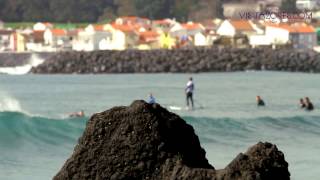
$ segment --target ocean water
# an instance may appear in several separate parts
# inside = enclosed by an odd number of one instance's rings
[[[200,139],[202,145],[205,149],[210,163],[217,169],[225,167],[239,152],[244,152],[251,146],[260,141],[269,141],[276,144],[283,153],[289,164],[289,169],[292,179],[299,180],[317,180],[320,176],[320,158],[318,154],[320,150],[320,112],[317,108],[320,108],[320,74],[289,73],[275,72],[239,72],[235,73],[172,74],[136,74],[102,75],[26,75],[20,76],[0,75],[0,180],[18,180],[29,179],[38,180],[51,179],[62,166],[66,159],[71,155],[76,144],[84,129],[87,120],[93,113],[103,111],[117,105],[128,105],[135,99],[147,99],[148,94],[152,92],[160,104],[167,107],[175,106],[183,109],[185,105],[184,88],[189,77],[193,76],[196,88],[195,95],[195,107],[203,107],[194,111],[172,110],[193,126]],[[312,113],[299,109],[299,98],[306,96],[310,97],[316,108]],[[68,119],[68,113],[81,110],[85,110],[86,118]],[[255,101],[256,94],[262,96],[268,106],[261,108],[256,108]]]

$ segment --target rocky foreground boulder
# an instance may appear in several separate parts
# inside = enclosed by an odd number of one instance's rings
[[[135,101],[128,107],[115,107],[109,110],[93,115],[87,124],[87,126],[75,149],[73,154],[66,162],[62,168],[54,178],[55,180],[110,179],[193,179],[204,179],[227,180],[231,179],[256,180],[290,180],[290,175],[288,168],[288,164],[285,160],[283,153],[277,149],[275,145],[268,143],[259,143],[251,148],[244,154],[240,153],[225,169],[217,170],[207,162],[205,150],[200,145],[198,137],[195,133],[193,127],[189,125],[182,119],[178,116],[168,111],[157,104],[150,105],[142,101]]]

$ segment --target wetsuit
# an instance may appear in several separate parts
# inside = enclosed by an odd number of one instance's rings
[[[152,96],[150,96],[149,99],[148,103],[151,104],[155,104],[156,102],[155,98]]]
[[[187,84],[187,86],[185,90],[186,92],[186,100],[188,108],[190,103],[189,102],[190,100],[192,108],[194,107],[193,97],[194,85],[193,81],[190,80]]]
[[[260,99],[257,104],[259,106],[265,106],[265,104],[263,100],[261,99]]]
[[[314,107],[312,103],[310,102],[308,103],[307,103],[305,108],[307,108],[305,109],[310,111],[314,109]]]

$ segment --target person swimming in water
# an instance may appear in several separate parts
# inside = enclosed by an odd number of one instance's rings
[[[186,97],[186,101],[188,109],[190,107],[189,105],[189,101],[191,102],[191,106],[192,110],[194,108],[193,93],[194,89],[194,85],[192,77],[190,77],[185,89]]]
[[[312,103],[308,97],[305,97],[305,102],[304,100],[305,105],[305,109],[309,111],[311,111],[315,108],[314,107]]]
[[[303,99],[301,97],[300,100],[300,108],[302,109],[306,107],[306,105]]]
[[[258,107],[261,106],[265,106],[265,103],[260,96],[256,96],[257,105]]]
[[[150,92],[149,97],[148,103],[151,104],[155,104],[156,102],[156,101],[152,93],[151,94]]]
[[[78,112],[74,112],[70,114],[69,113],[69,117],[84,117],[85,116],[84,111],[85,110],[82,110]]]

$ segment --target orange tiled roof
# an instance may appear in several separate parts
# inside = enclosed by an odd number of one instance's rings
[[[254,31],[254,30],[252,26],[249,21],[243,20],[229,20],[229,21],[236,30],[245,31]]]
[[[266,26],[278,28],[284,29],[290,31],[288,32],[292,31],[292,29],[290,25],[286,23],[274,24],[276,23],[265,23]]]
[[[104,31],[104,26],[102,25],[93,25],[94,30],[97,31]]]
[[[134,32],[135,28],[133,26],[125,24],[122,25],[113,23],[110,25],[115,29],[125,32]]]
[[[311,33],[315,32],[315,30],[313,26],[305,24],[306,23],[298,23],[292,24],[290,25],[286,23],[282,23],[278,24],[277,24],[270,23],[266,25],[268,26],[284,29],[290,32],[291,33]]]
[[[164,19],[160,20],[154,20],[153,23],[156,24],[161,24],[159,25],[163,24],[161,25],[171,24],[170,21],[167,20],[167,19]]]
[[[82,29],[76,29],[72,30],[69,30],[66,32],[68,36],[77,36],[78,34],[81,30]]]
[[[184,23],[186,24],[182,24],[182,27],[188,30],[192,30],[202,28],[202,25],[199,23]]]
[[[295,30],[296,33],[314,33],[315,31],[314,27],[310,25],[308,25],[304,23],[300,23],[298,24],[294,24],[290,26]]]
[[[65,30],[61,29],[52,29],[51,31],[54,36],[65,36],[67,34]]]
[[[160,34],[154,31],[145,31],[143,32],[139,32],[140,37],[141,36],[148,37],[158,37],[159,35]]]
[[[142,32],[139,32],[140,40],[142,42],[147,42],[156,41],[160,34],[154,31],[146,31]]]

